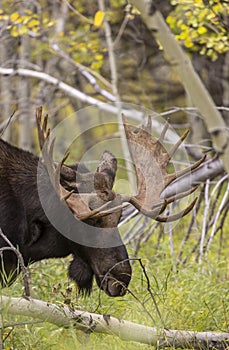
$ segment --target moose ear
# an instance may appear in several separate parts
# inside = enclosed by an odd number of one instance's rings
[[[66,189],[70,191],[74,189],[76,190],[77,189],[76,178],[76,170],[68,166],[64,165],[63,164],[60,170],[60,182],[62,186]]]
[[[108,151],[104,151],[100,159],[99,164],[97,168],[97,173],[103,174],[105,176],[108,188],[111,190],[113,186],[116,173],[117,169],[117,160],[114,155],[110,152]]]

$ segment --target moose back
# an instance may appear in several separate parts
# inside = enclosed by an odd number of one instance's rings
[[[69,277],[75,281],[81,293],[90,294],[94,275],[98,286],[110,296],[123,296],[131,278],[131,270],[126,249],[122,243],[117,227],[115,233],[120,241],[120,245],[108,248],[91,247],[78,244],[68,239],[54,227],[46,216],[39,199],[37,184],[37,171],[39,158],[28,152],[0,140],[0,226],[3,232],[14,246],[19,249],[24,259],[25,265],[42,259],[63,257],[72,254],[73,258],[68,268]],[[1,274],[0,279],[2,286],[12,283],[20,271],[16,254],[11,251],[3,251],[0,267]],[[63,206],[53,189],[49,176],[44,176],[42,180],[48,203],[53,206]],[[117,226],[121,213],[121,211],[107,215],[103,218],[88,219],[88,224],[106,229],[108,216],[112,216],[113,225]],[[61,171],[60,180],[68,190],[76,177],[76,166],[68,169],[65,165],[65,171]],[[81,182],[81,187],[84,186],[84,192],[91,191],[90,179],[95,176],[84,169],[88,181]],[[0,236],[0,247],[4,247],[8,244]],[[97,183],[100,177],[106,180],[105,176],[97,171]],[[47,175],[47,171],[44,165],[44,171]],[[115,175],[111,172],[111,178]]]

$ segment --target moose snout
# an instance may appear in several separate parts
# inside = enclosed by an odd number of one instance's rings
[[[96,280],[99,287],[101,289],[109,296],[112,297],[124,296],[126,294],[129,283],[131,279],[131,273],[125,274],[123,274],[125,273],[117,275],[109,274],[103,276],[97,277],[96,275]]]
[[[100,281],[99,283],[97,278],[97,283],[100,289],[104,291],[108,296],[113,297],[124,296],[126,293],[127,289],[127,285],[117,280],[116,278],[112,277],[102,278],[101,283]]]
[[[90,248],[90,255],[95,257],[88,262],[94,274],[95,279],[97,284],[99,288],[105,292],[108,296],[113,297],[123,296],[126,292],[131,279],[132,271],[129,258],[127,252],[126,247],[123,245],[118,247],[108,248],[101,248],[103,249],[95,248]]]
[[[108,295],[112,297],[124,296],[126,294],[127,288],[124,284],[119,282],[120,281],[115,281],[116,280],[112,279],[113,278],[109,279],[107,283],[107,287],[105,291],[107,295]]]

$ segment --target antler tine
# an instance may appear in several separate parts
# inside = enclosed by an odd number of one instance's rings
[[[154,205],[154,208],[150,210],[144,210],[146,209],[140,207],[140,203],[137,204],[137,200],[133,200],[133,196],[130,200],[130,203],[134,205],[136,208],[140,210],[142,214],[146,216],[156,220],[159,221],[158,218],[164,218],[160,221],[167,221],[168,217],[165,217],[157,216],[160,208],[160,213],[161,213],[166,209],[167,205],[175,201],[183,198],[191,194],[196,191],[199,186],[198,185],[188,190],[178,194],[170,197]],[[183,216],[184,216],[190,212],[195,204],[196,200],[195,200],[184,210],[180,213],[176,214],[170,217],[173,218],[169,221],[174,221]]]
[[[154,220],[161,222],[172,222],[177,220],[183,217],[189,213],[193,208],[198,198],[197,196],[190,205],[182,211],[178,213],[172,215],[164,216],[160,216],[160,215]]]
[[[125,205],[122,204],[116,205],[110,208],[108,208],[112,203],[112,201],[109,201],[104,204],[93,210],[87,215],[81,218],[83,220],[85,220],[91,218],[100,218],[107,215],[115,212],[116,211],[122,210]],[[126,205],[128,205],[127,203]]]
[[[48,119],[48,114],[46,114],[43,119],[43,125],[42,126],[43,130],[50,132],[50,129],[47,129]]]
[[[195,186],[188,190],[177,194],[173,196],[166,198],[166,200],[167,204],[171,203],[175,201],[183,198],[191,194],[197,190],[199,186],[197,186],[199,185]]]
[[[51,181],[53,186],[57,193],[59,193],[60,190],[59,185],[60,184],[59,179],[59,169],[60,171],[59,164],[56,169],[55,166],[53,162],[53,151],[54,149],[55,137],[50,144],[49,137],[44,144],[42,150],[42,154],[45,166],[49,175],[50,181]]]
[[[60,181],[60,172],[62,167],[64,163],[68,157],[70,153],[68,152],[66,152],[64,156],[60,162],[58,164],[55,170],[54,171],[54,176],[55,188],[59,187]],[[53,144],[52,149],[52,151],[50,146],[50,151],[51,159],[53,159],[53,148],[55,140],[54,138],[52,144]],[[69,196],[71,195],[67,195],[67,198],[71,197]],[[71,191],[70,193],[74,193],[74,190],[73,192]],[[60,199],[66,198],[64,197]]]
[[[131,127],[127,123],[125,118],[123,115],[124,130],[125,130],[129,148],[132,159],[135,165],[137,180],[138,191],[136,195],[130,197],[130,203],[132,204],[145,215],[155,218],[162,221],[171,221],[176,220],[185,215],[193,208],[195,201],[180,213],[168,217],[164,217],[160,215],[166,207],[168,203],[171,203],[188,195],[195,191],[197,187],[194,187],[189,190],[170,197],[169,198],[161,199],[161,195],[164,189],[173,181],[177,178],[195,169],[204,161],[205,157],[204,157],[194,164],[174,174],[168,174],[166,168],[171,158],[180,145],[187,136],[189,131],[186,131],[179,139],[169,152],[164,151],[164,148],[162,144],[169,126],[169,122],[167,120],[158,139],[152,137],[149,132],[149,126],[143,127],[136,132],[132,132]]]
[[[103,217],[116,211],[121,211],[123,204],[119,195],[112,201],[108,201],[104,203],[103,199],[98,196],[97,193],[84,193],[80,194],[75,192],[75,189],[71,191],[66,190],[60,183],[60,177],[61,169],[69,155],[68,151],[57,165],[53,160],[54,150],[55,138],[50,139],[50,130],[47,126],[48,118],[48,114],[42,119],[42,107],[36,108],[36,115],[39,143],[43,158],[43,161],[48,173],[51,182],[55,190],[61,201],[66,203],[66,204],[72,212],[76,219],[81,220],[85,220],[91,218],[98,218]],[[92,209],[90,208],[93,201]],[[129,197],[124,198],[129,199]]]
[[[53,162],[54,146],[55,142],[55,138],[53,138],[50,145],[48,152],[48,158],[50,165],[50,170],[51,168],[50,175],[52,179],[53,177],[54,184],[54,188],[57,190],[55,191],[59,191],[60,183],[60,170],[63,163],[62,162],[61,160],[60,164],[59,162],[56,168]],[[48,147],[48,142],[47,144],[47,149]]]
[[[164,141],[164,138],[167,131],[169,127],[169,118],[168,118],[159,137],[158,141],[161,143]]]
[[[69,152],[65,154],[63,158],[59,164],[55,167],[53,160],[55,138],[53,138],[50,142],[50,128],[47,128],[48,122],[48,114],[45,115],[42,123],[42,107],[38,107],[36,110],[36,115],[38,135],[40,148],[43,156],[44,162],[45,165],[49,175],[51,181],[57,193],[61,192],[60,191],[60,170],[69,155]],[[70,198],[71,192],[66,194],[63,198],[68,199],[66,198]]]
[[[203,156],[203,157],[194,163],[190,166],[183,169],[173,174],[171,174],[167,175],[165,182],[166,182],[165,189],[173,180],[177,179],[182,176],[188,173],[197,168],[205,161],[206,157],[206,155]]]
[[[167,200],[160,200],[159,202],[152,204],[153,205],[149,208],[145,208],[142,204],[141,200],[138,200],[137,196],[132,196],[129,201],[129,202],[137,208],[142,214],[151,218],[155,218],[158,214],[164,211],[168,203]]]
[[[189,132],[189,130],[187,130],[179,139],[176,143],[171,149],[168,153],[169,158],[167,159],[171,159],[174,154],[178,148],[187,136]]]
[[[149,115],[147,119],[147,123],[145,127],[144,124],[142,128],[144,128],[142,129],[149,133],[151,133],[152,125],[152,117]]]
[[[48,114],[45,115],[43,119],[43,124],[42,121],[42,106],[36,108],[36,120],[37,124],[38,136],[40,149],[42,152],[42,149],[46,140],[48,139],[50,134],[50,130],[49,128],[47,129]]]

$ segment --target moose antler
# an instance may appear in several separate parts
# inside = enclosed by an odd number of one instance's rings
[[[53,151],[55,140],[50,141],[50,130],[47,126],[48,114],[45,115],[42,123],[42,107],[38,107],[36,110],[36,116],[38,135],[39,143],[43,158],[44,163],[46,167],[50,180],[53,186],[61,201],[65,201],[69,208],[73,211],[76,216],[80,218],[88,215],[88,211],[89,209],[86,203],[82,199],[79,195],[75,194],[74,193],[74,197],[77,197],[77,205],[71,196],[73,196],[73,191],[69,192],[60,184],[60,170],[64,162],[67,158],[68,154],[65,155],[60,163],[56,167],[53,161]]]
[[[117,215],[128,202],[135,206],[141,213],[158,221],[172,221],[176,220],[190,212],[195,204],[196,199],[185,209],[179,213],[168,216],[161,216],[167,205],[190,194],[196,190],[197,186],[193,187],[189,190],[167,198],[161,198],[162,193],[168,185],[176,179],[197,168],[204,161],[205,156],[192,165],[176,173],[168,174],[166,168],[172,157],[189,132],[185,132],[169,152],[165,151],[162,143],[169,126],[167,121],[158,139],[151,137],[151,119],[149,116],[147,125],[134,132],[127,123],[123,115],[123,122],[129,149],[136,170],[138,191],[136,195],[124,195],[116,194],[112,189],[117,166],[116,158],[108,151],[103,152],[99,165],[95,174],[89,173],[81,174],[63,164],[69,155],[67,153],[58,165],[53,162],[53,151],[55,139],[50,140],[50,130],[47,126],[47,122],[48,116],[46,115],[42,121],[42,107],[38,107],[36,111],[37,126],[40,146],[42,152],[44,163],[48,172],[51,181],[60,199],[66,203],[77,219],[81,220],[85,220],[89,218],[99,218],[117,212]],[[93,189],[79,194],[77,180],[73,190],[68,191],[60,182],[60,172],[63,177],[73,179],[77,175],[82,185],[85,181]],[[115,216],[109,221],[118,224]]]
[[[197,198],[184,210],[180,213],[168,216],[160,216],[168,204],[173,202],[190,194],[196,190],[197,186],[192,188],[189,190],[168,198],[161,198],[161,194],[168,185],[176,179],[189,172],[197,168],[204,160],[205,156],[189,167],[176,173],[168,174],[166,168],[172,157],[180,145],[186,137],[189,131],[185,132],[169,152],[163,150],[164,148],[162,144],[169,124],[167,121],[158,139],[151,137],[151,118],[149,115],[147,125],[137,131],[133,132],[123,116],[123,122],[129,149],[136,171],[138,192],[135,196],[131,196],[129,202],[134,205],[137,209],[145,215],[151,217],[158,221],[172,221],[176,220],[190,212],[195,204]]]
[[[44,164],[47,170],[51,182],[55,190],[61,201],[66,203],[77,219],[81,220],[85,220],[89,218],[97,218],[114,212],[115,211],[121,210],[121,204],[119,195],[114,201],[115,194],[111,190],[116,170],[116,160],[112,154],[106,151],[103,156],[100,164],[97,170],[101,173],[112,172],[111,179],[96,173],[93,177],[95,190],[97,189],[97,193],[76,193],[77,187],[71,191],[66,190],[60,183],[60,173],[64,167],[64,173],[66,176],[66,172],[73,172],[72,177],[76,176],[75,171],[70,168],[65,166],[64,163],[68,157],[69,153],[66,153],[60,163],[56,165],[53,160],[53,153],[55,138],[50,141],[50,129],[47,127],[48,115],[45,115],[42,123],[42,107],[38,107],[36,110],[36,117],[39,143],[43,158]],[[105,196],[102,190],[108,188],[108,194],[105,190]],[[107,165],[110,161],[110,170],[108,165]]]

